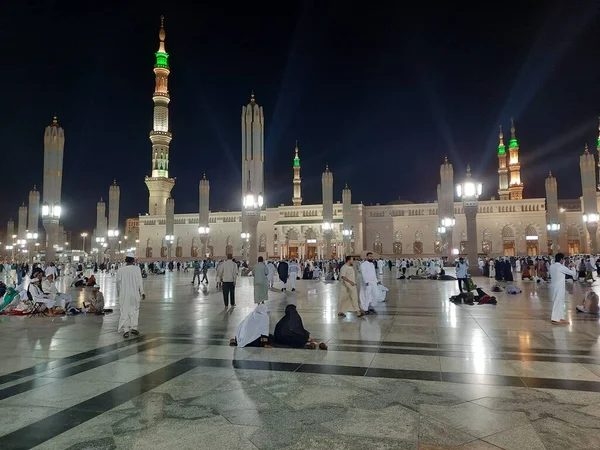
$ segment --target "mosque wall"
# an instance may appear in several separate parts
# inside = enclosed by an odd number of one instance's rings
[[[391,257],[414,257],[440,254],[443,240],[437,231],[439,221],[437,203],[365,206],[361,204],[352,205],[351,219],[353,238],[351,246],[353,254],[363,254],[368,251]],[[491,256],[507,255],[548,254],[550,237],[546,230],[545,199],[480,201],[477,219],[477,247],[479,252]],[[271,258],[291,257],[307,258],[323,256],[324,238],[321,230],[322,216],[322,205],[272,207],[264,211],[258,226],[259,255]],[[223,258],[229,250],[237,258],[242,258],[246,246],[240,236],[242,230],[240,212],[216,212],[209,215],[210,235],[207,245],[208,250],[215,258]],[[176,214],[174,227],[175,241],[171,254],[175,259],[192,260],[201,256],[202,248],[197,232],[199,214]],[[142,260],[166,258],[164,239],[166,225],[164,216],[140,216],[138,257]],[[581,212],[573,210],[561,213],[561,234],[558,240],[559,249],[566,253],[588,252],[589,237],[581,219]],[[452,247],[466,254],[466,223],[461,202],[455,202],[456,224],[454,228]],[[333,249],[340,258],[344,253],[342,233],[342,206],[337,202],[334,206],[334,228]]]

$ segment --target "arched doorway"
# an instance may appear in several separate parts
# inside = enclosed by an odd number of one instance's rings
[[[181,237],[180,237],[178,238],[177,239],[176,252],[176,256],[177,258],[181,258],[183,255],[183,241]]]
[[[504,256],[515,256],[516,251],[515,250],[515,236],[514,231],[511,226],[506,225],[502,230],[501,234],[503,243],[503,252]]]
[[[190,254],[192,258],[197,258],[198,256],[199,247],[198,238],[196,237],[195,236],[192,240],[192,244]]]
[[[152,248],[153,242],[152,238],[149,238],[146,243],[146,258],[152,258]]]
[[[299,240],[298,233],[294,228],[288,230],[286,234],[287,256],[289,258],[298,258],[299,253],[298,252],[298,244],[299,246],[298,238]]]
[[[482,253],[489,255],[492,253],[492,248],[491,231],[487,228],[483,230],[482,235]]]
[[[535,256],[539,254],[539,238],[538,233],[536,229],[533,225],[528,225],[525,231],[526,251],[528,256]]]
[[[258,251],[261,253],[266,253],[267,249],[267,238],[265,234],[264,233],[260,235],[259,242],[259,246]]]
[[[415,233],[414,237],[413,248],[413,253],[416,254],[422,254],[423,252],[423,236],[422,231],[418,230]]]
[[[373,252],[374,252],[378,254],[382,254],[383,252],[383,246],[381,240],[381,236],[379,233],[375,233],[373,239]]]
[[[581,234],[579,230],[576,225],[570,225],[567,230],[568,252],[569,255],[581,254]]]
[[[318,257],[317,248],[317,232],[312,228],[308,228],[305,233],[306,253],[305,257],[308,259],[314,259]]]
[[[228,256],[226,255],[233,254],[233,240],[231,236],[228,236],[226,240],[225,254],[226,258]]]
[[[395,231],[394,233],[393,246],[393,254],[398,255],[402,254],[402,232],[400,231]]]

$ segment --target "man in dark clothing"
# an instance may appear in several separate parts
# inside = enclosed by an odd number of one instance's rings
[[[285,261],[281,261],[278,266],[277,269],[280,280],[282,284],[281,292],[286,290],[286,285],[288,277],[288,272],[289,266],[287,262]]]

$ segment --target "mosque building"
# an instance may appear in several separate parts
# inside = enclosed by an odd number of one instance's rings
[[[347,254],[363,254],[368,251],[390,258],[467,254],[466,221],[462,202],[454,200],[454,183],[464,178],[465,170],[454,168],[448,158],[441,163],[437,203],[413,203],[401,200],[387,204],[370,206],[352,202],[351,185],[338,192],[333,192],[334,166],[323,168],[323,201],[319,204],[304,205],[301,190],[301,152],[298,143],[290,151],[291,168],[290,205],[264,208],[264,143],[265,115],[254,94],[242,109],[242,191],[240,195],[241,210],[237,212],[209,212],[209,181],[205,176],[199,183],[199,213],[175,214],[171,191],[175,182],[169,171],[169,145],[173,137],[169,125],[169,97],[168,80],[170,69],[165,43],[166,33],[161,19],[158,50],[156,54],[153,128],[149,135],[152,144],[150,176],[144,178],[149,192],[148,214],[128,220],[128,234],[136,235],[137,255],[141,262],[169,259],[192,260],[207,256],[223,258],[230,253],[237,259],[253,259],[257,255],[274,259],[342,257]],[[558,201],[556,179],[550,173],[546,181],[546,198],[525,198],[515,123],[511,118],[508,150],[505,145],[503,131],[500,127],[498,150],[498,199],[479,200],[476,214],[478,254],[490,256],[537,255],[561,251],[569,254],[595,252],[598,215],[597,194],[584,204],[584,199]],[[581,160],[583,190],[598,193],[595,158],[586,147]]]

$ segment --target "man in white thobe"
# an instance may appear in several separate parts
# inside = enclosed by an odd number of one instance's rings
[[[381,257],[377,262],[377,266],[379,275],[383,275],[384,265],[385,267],[385,262]]]
[[[361,279],[360,298],[360,305],[363,311],[368,314],[371,313],[375,313],[374,305],[379,297],[379,292],[377,275],[375,270],[375,266],[373,262],[373,255],[370,251],[367,255],[367,260],[362,262],[360,266]]]
[[[275,267],[272,261],[268,261],[267,266],[268,272],[268,276],[267,276],[269,285],[269,289],[274,287],[274,279]]]
[[[296,260],[294,259],[293,259],[289,261],[288,267],[289,281],[290,283],[291,291],[295,291],[296,281],[298,276],[299,270],[299,266]]]
[[[568,268],[563,264],[564,260],[564,254],[558,252],[555,256],[555,261],[550,267],[549,273],[551,278],[550,287],[550,297],[553,303],[551,321],[552,325],[569,325],[569,322],[565,320],[565,311],[564,313],[566,291],[565,286],[565,275],[571,275],[575,281],[577,278],[577,269],[573,267]]]
[[[123,337],[128,338],[130,334],[139,335],[138,326],[139,309],[141,300],[145,299],[143,287],[143,282],[140,268],[134,264],[134,257],[133,253],[129,253],[125,259],[126,265],[119,268],[116,275],[116,281],[117,293],[120,305],[120,316],[118,328],[118,332],[124,332]]]
[[[54,300],[54,305],[66,310],[68,306],[71,302],[72,298],[70,294],[60,293],[58,289],[54,280],[54,274],[50,273],[42,282],[42,289],[44,293]]]

